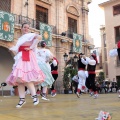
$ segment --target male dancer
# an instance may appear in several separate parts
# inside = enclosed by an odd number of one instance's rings
[[[98,93],[96,89],[95,82],[95,76],[96,76],[95,72],[97,61],[96,55],[94,54],[93,54],[89,57],[91,58],[86,58],[86,59],[88,63],[87,69],[88,73],[88,76],[86,80],[86,87],[90,90],[91,94],[92,97],[93,93],[94,91],[94,98],[96,99],[98,97]]]
[[[81,53],[79,54],[78,67],[78,79],[79,77],[78,82],[78,86],[76,94],[79,99],[80,95],[80,91],[84,88],[82,87],[85,86],[85,83],[84,85],[86,78],[85,69],[86,65],[86,61],[85,57],[83,53]]]
[[[56,96],[56,91],[54,87],[55,81],[57,80],[58,76],[58,60],[54,57],[53,56],[53,60],[51,64],[51,72],[54,79],[55,80],[53,84],[52,83],[51,92],[51,96],[54,97]]]
[[[118,57],[120,61],[120,39],[117,44],[117,48],[110,50],[109,55],[111,56],[109,57],[114,57],[118,56]],[[118,95],[119,93],[118,97],[120,98],[120,89],[118,89]]]

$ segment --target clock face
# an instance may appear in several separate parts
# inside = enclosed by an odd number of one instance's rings
[[[3,11],[0,11],[0,39],[6,41],[13,41],[14,37],[14,15]]]

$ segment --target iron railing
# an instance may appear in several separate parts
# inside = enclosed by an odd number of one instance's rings
[[[73,32],[72,32],[68,30],[66,32],[66,36],[72,39],[73,39]]]
[[[30,24],[30,27],[34,28],[38,30],[40,30],[40,29],[39,25],[40,21],[29,18],[25,16],[19,15],[14,14],[15,20],[15,24],[21,24],[25,22],[26,22]],[[56,27],[51,25],[49,25],[53,28],[52,29],[53,34],[56,34]]]

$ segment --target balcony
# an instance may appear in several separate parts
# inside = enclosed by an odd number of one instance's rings
[[[66,32],[66,36],[72,39],[73,39],[73,32],[70,32],[68,29]]]
[[[40,30],[39,26],[39,22],[41,22],[36,20],[23,16],[14,14],[15,18],[15,24],[19,24],[17,25],[21,24],[20,25],[24,22],[28,22],[30,25],[30,27],[35,29]],[[52,26],[53,34],[56,34],[56,27],[51,25],[50,24],[51,28]]]

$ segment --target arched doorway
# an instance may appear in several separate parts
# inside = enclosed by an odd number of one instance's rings
[[[0,46],[0,85],[3,81],[4,83],[6,79],[12,70],[12,66],[14,62],[13,58],[10,52],[7,48]],[[10,86],[7,85],[4,89],[6,90],[10,90]]]

